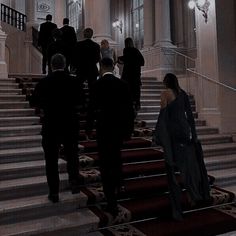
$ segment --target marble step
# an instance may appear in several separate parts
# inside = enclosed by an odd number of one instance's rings
[[[233,143],[224,143],[218,144],[204,145],[202,146],[204,153],[204,157],[215,156],[228,155],[235,154],[236,152],[236,143],[232,142]]]
[[[195,121],[197,126],[201,125],[202,126],[201,128],[197,128],[198,132],[197,131],[198,135],[211,134],[215,134],[219,133],[219,132],[218,128],[210,127],[206,126],[206,121],[203,120],[199,120],[197,117],[197,113],[193,113],[193,114],[195,117]],[[146,128],[154,129],[156,125],[157,121],[157,118],[155,119],[150,120],[148,119],[149,120],[144,119],[144,120],[146,124]],[[138,117],[140,120],[139,116]],[[155,116],[157,117],[159,116]]]
[[[141,88],[141,96],[147,94],[162,94],[160,93],[164,90],[162,89],[145,89]]]
[[[21,162],[17,162],[2,164],[0,166],[0,176],[1,180],[8,180],[22,178],[32,177],[41,176],[45,175],[45,163],[44,159],[40,160],[31,161]],[[59,159],[59,170],[61,170],[63,169],[65,173],[66,167],[66,162],[61,159]]]
[[[164,89],[163,85],[159,84],[158,84],[155,82],[148,83],[144,82],[143,84],[142,82],[142,89]]]
[[[156,85],[162,88],[166,88],[165,87],[162,82],[155,81],[155,80],[146,79],[141,81],[142,83],[142,85]]]
[[[227,169],[232,168],[236,168],[236,154],[228,154],[230,155],[214,156],[205,158],[204,161],[206,165],[208,171],[214,170],[218,170],[223,169],[227,172]]]
[[[147,81],[145,80],[156,81],[157,83],[161,83],[163,82],[159,82],[156,77],[148,77],[142,76],[141,79],[141,81]]]
[[[160,99],[154,99],[146,100],[148,99],[145,100],[141,98],[140,103],[141,103],[141,107],[144,106],[156,106],[160,105]]]
[[[0,83],[6,83],[4,82],[12,83],[16,82],[16,79],[14,78],[0,78]]]
[[[8,137],[0,137],[0,150],[7,149],[23,148],[32,147],[37,147],[41,146],[41,142],[42,138],[41,135],[34,135],[32,136],[26,136]]]
[[[35,196],[48,193],[48,188],[45,175],[41,175],[43,176],[37,176],[21,178],[6,180],[2,180],[0,183],[0,201],[13,199],[25,197]],[[69,188],[68,179],[68,177],[67,173],[62,173],[64,174],[60,174],[60,191],[64,191]]]
[[[47,194],[35,196],[16,199],[1,201],[0,204],[0,212],[1,216],[0,221],[0,227],[4,224],[15,223],[29,220],[37,218],[41,218],[56,215],[60,215],[77,211],[78,208],[80,208],[79,211],[83,208],[87,206],[88,197],[82,192],[78,194],[72,194],[68,191],[60,192],[60,201],[56,204],[52,204],[47,198]]]
[[[147,94],[141,94],[141,99],[143,100],[147,100],[152,99],[150,100],[157,99],[158,101],[158,98],[159,100],[161,95],[158,93],[149,93]]]
[[[20,89],[10,89],[4,88],[6,89],[0,88],[0,95],[7,94],[11,95],[9,94],[14,95],[14,94],[17,95],[22,94],[22,90]]]
[[[34,116],[35,114],[35,110],[30,108],[26,109],[26,108],[24,109],[0,109],[0,117],[17,117]]]
[[[151,106],[145,105],[146,106],[141,106],[141,108],[139,112],[138,111],[138,115],[139,113],[152,112],[159,112],[160,110],[160,105],[155,105]]]
[[[5,126],[3,127],[8,126],[8,127],[13,126],[19,126],[24,125],[22,126],[31,125],[39,124],[40,122],[40,118],[36,116],[31,116],[33,117],[28,116],[30,117],[0,117],[0,127]]]
[[[157,112],[152,112],[147,111],[143,112],[138,112],[137,119],[142,120],[149,123],[147,126],[149,128],[152,123],[152,125],[154,124],[153,128],[154,126],[155,128],[155,125],[159,115],[159,111]],[[197,114],[194,110],[196,109],[193,109],[193,114],[195,118],[197,118]]]
[[[232,168],[228,168],[227,170],[223,169],[213,170],[208,171],[208,175],[209,174],[215,177],[215,185],[222,187],[230,186],[235,185],[236,185],[236,167]]]
[[[18,95],[4,94],[0,94],[0,100],[1,102],[8,101],[14,102],[15,101],[19,101],[17,102],[21,101],[25,101],[26,100],[26,96],[24,95]]]
[[[21,236],[40,235],[60,236],[71,235],[82,236],[89,235],[89,232],[97,229],[99,221],[98,217],[94,215],[91,211],[86,208],[74,212],[57,216],[51,216],[44,218],[35,219],[18,223],[13,224],[9,224],[1,226],[1,236]]]
[[[159,112],[161,108],[160,106],[161,105],[157,103],[156,105],[147,105],[147,103],[144,104],[146,105],[141,105],[141,108],[139,112],[137,113],[143,113],[148,112],[146,113],[151,112]],[[191,107],[193,112],[196,112],[196,108],[195,104],[192,104]]]
[[[19,162],[31,161],[36,160],[43,160],[44,158],[43,150],[41,146],[39,147],[20,148],[10,149],[8,149],[0,150],[0,164],[12,163]]]
[[[5,88],[18,89],[19,87],[19,85],[17,83],[13,82],[4,81],[0,81],[0,87],[1,89]]]
[[[225,143],[229,143],[233,142],[233,140],[232,135],[228,134],[230,135],[224,134],[211,134],[213,135],[209,134],[205,134],[207,135],[198,135],[198,139],[202,141],[201,142],[202,145],[207,144],[212,144]]]
[[[141,103],[141,107],[144,106],[160,106],[160,99],[155,99],[149,98],[143,99],[142,96],[140,101]],[[195,105],[195,101],[190,99],[190,102],[191,106]]]
[[[45,75],[45,74],[28,73],[27,73],[11,73],[10,72],[9,77],[16,78],[17,82],[19,80],[38,80],[46,76]]]
[[[224,188],[227,190],[234,193],[236,196],[236,184],[232,184],[234,185],[230,185]],[[232,234],[231,236],[233,236]],[[236,234],[235,233],[235,235],[236,235]]]
[[[142,112],[144,113],[138,112],[137,119],[142,120],[146,122],[148,120],[157,120],[158,118],[159,112]]]
[[[32,125],[28,126],[18,126],[4,127],[0,127],[0,137],[20,136],[33,135],[39,135],[41,132],[41,125]]]
[[[0,105],[0,109],[16,109],[29,108],[29,102],[27,101],[15,102],[17,101],[11,102],[6,102],[8,101],[2,102],[1,100]]]

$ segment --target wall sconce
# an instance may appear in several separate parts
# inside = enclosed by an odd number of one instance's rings
[[[201,11],[203,16],[205,20],[205,23],[207,23],[208,19],[208,12],[210,4],[210,1],[208,0],[190,0],[188,3],[188,5],[190,9],[194,9],[196,6],[198,10]]]
[[[113,28],[116,28],[120,30],[120,34],[121,32],[122,34],[123,24],[122,20],[119,21],[117,18],[112,24]]]

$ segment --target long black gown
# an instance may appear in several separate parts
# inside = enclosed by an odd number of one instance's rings
[[[175,173],[176,167],[181,173],[185,187],[190,196],[193,201],[210,200],[208,178],[202,155],[197,155],[194,148],[198,145],[193,144],[192,140],[197,140],[194,118],[192,112],[188,96],[184,90],[181,90],[174,100],[161,110],[154,134],[154,141],[162,146],[163,146],[166,165],[172,208],[172,213],[174,218],[180,218],[182,213],[181,206],[181,190],[176,180]]]

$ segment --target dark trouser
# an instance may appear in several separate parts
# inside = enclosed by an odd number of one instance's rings
[[[101,177],[102,179],[103,189],[107,202],[109,208],[113,209],[117,208],[117,200],[116,191],[123,183],[122,169],[121,150],[120,152],[121,148],[122,141],[119,139],[113,137],[109,137],[105,139],[98,137],[97,141],[98,141],[99,158]]]
[[[85,130],[88,135],[92,132],[94,120],[94,110],[93,105],[91,101],[92,101],[92,96],[93,86],[96,80],[97,80],[97,76],[95,75],[87,77],[88,85],[88,99],[87,110],[86,121],[86,125]]]
[[[79,169],[78,148],[78,144],[77,140],[71,140],[69,137],[59,138],[55,136],[47,136],[43,135],[42,145],[44,150],[46,166],[46,174],[49,191],[50,194],[58,194],[59,192],[59,179],[58,162],[60,145],[63,144],[64,146],[64,151],[67,162],[67,170],[69,177],[69,182],[74,183],[78,183],[79,181]]]
[[[137,112],[141,107],[141,101],[140,103],[141,95],[141,78],[139,74],[138,75],[134,75],[133,74],[129,75],[123,75],[122,78],[123,79],[128,82],[129,89],[133,103],[134,107],[134,110]]]
[[[140,110],[141,105],[140,100],[141,89],[141,85],[139,84],[135,84],[131,85],[132,87],[132,98],[134,105],[135,112],[136,111]]]
[[[43,74],[46,74],[46,70],[47,62],[48,61],[47,58],[47,47],[42,47],[42,57],[43,55],[42,60],[42,70]]]

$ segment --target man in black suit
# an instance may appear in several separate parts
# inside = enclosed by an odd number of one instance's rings
[[[97,124],[96,125],[97,139],[101,174],[104,193],[107,200],[107,206],[106,210],[114,216],[118,215],[118,210],[116,196],[116,192],[120,190],[123,185],[122,171],[121,148],[123,141],[130,138],[133,130],[133,118],[134,114],[131,97],[128,88],[128,84],[124,81],[114,76],[112,72],[114,68],[113,60],[109,58],[103,58],[101,61],[101,73],[102,77],[95,83],[92,101],[93,107],[95,111]]]
[[[52,41],[53,40],[52,36],[52,32],[56,27],[57,29],[57,25],[51,22],[52,20],[52,15],[48,14],[46,17],[46,22],[42,23],[40,26],[38,41],[38,46],[40,46],[42,50],[43,59],[42,60],[42,70],[43,74],[46,74],[47,56],[47,50],[48,46]]]
[[[89,96],[89,100],[87,112],[86,127],[86,132],[88,136],[90,136],[92,123],[93,121],[93,116],[92,114],[93,112],[91,108],[91,89],[99,74],[98,72],[97,63],[99,63],[100,59],[100,46],[96,42],[92,41],[93,31],[91,28],[86,28],[84,31],[84,40],[77,42],[74,51],[73,62],[74,68],[75,66],[77,76],[79,80],[83,83],[86,81],[88,82]]]
[[[67,60],[67,68],[71,63],[72,57],[72,53],[74,49],[75,45],[77,41],[76,33],[74,27],[70,26],[69,25],[69,20],[68,18],[64,18],[63,21],[63,27],[61,28],[60,29],[62,33],[62,40],[66,48],[67,54],[66,58]]]
[[[32,96],[32,101],[33,105],[43,110],[42,125],[42,146],[43,146],[46,164],[46,173],[49,190],[48,199],[53,202],[59,202],[59,183],[58,160],[58,156],[61,144],[64,146],[64,151],[67,162],[67,170],[72,193],[79,193],[79,168],[78,149],[79,127],[78,109],[79,107],[80,95],[77,80],[64,71],[66,65],[65,58],[62,54],[55,54],[51,60],[52,73],[43,79],[37,84]]]
[[[47,58],[49,63],[48,64],[48,73],[50,73],[52,72],[51,63],[50,63],[52,56],[58,53],[63,55],[66,59],[66,63],[67,61],[68,53],[67,48],[65,44],[62,40],[62,33],[60,29],[57,28],[52,31],[53,42],[49,43],[47,50]],[[68,71],[68,67],[66,65],[66,71]]]

